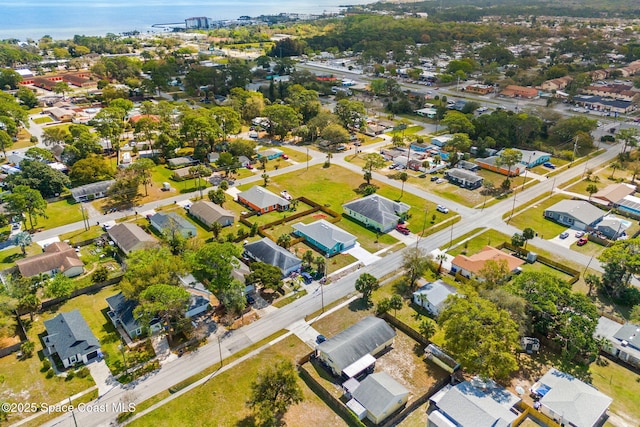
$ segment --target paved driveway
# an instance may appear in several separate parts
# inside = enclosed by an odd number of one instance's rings
[[[558,235],[553,238],[548,240],[560,246],[568,248],[574,243],[577,242],[578,238],[574,236],[577,230],[570,229],[565,230],[569,233],[568,237],[564,239],[560,239],[559,235]]]
[[[344,252],[349,254],[353,256],[361,262],[366,266],[371,264],[375,262],[381,258],[376,255],[372,254],[360,246],[357,242],[354,247]]]
[[[102,396],[112,389],[115,386],[119,385],[119,384],[112,375],[104,360],[105,359],[93,362],[87,365],[88,368],[98,388],[99,396]]]

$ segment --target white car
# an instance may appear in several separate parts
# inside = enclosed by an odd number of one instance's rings
[[[449,212],[448,208],[442,205],[437,205],[436,210],[439,212],[446,214]]]

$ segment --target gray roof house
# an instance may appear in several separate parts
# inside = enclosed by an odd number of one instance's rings
[[[602,218],[606,214],[603,211],[586,201],[580,200],[563,200],[544,210],[544,217],[577,230],[587,230],[587,228],[595,226]]]
[[[367,376],[351,394],[353,398],[366,410],[366,417],[375,424],[379,424],[408,402],[409,392],[403,385],[399,383],[385,372],[379,372]]]
[[[186,238],[194,236],[197,234],[197,230],[195,226],[187,220],[174,212],[165,213],[159,212],[150,217],[149,220],[152,226],[158,231],[162,233],[169,232],[174,229],[179,232],[182,236]]]
[[[249,189],[238,194],[237,197],[237,201],[260,213],[265,213],[276,210],[286,210],[289,208],[290,202],[284,198],[273,193],[265,188],[258,186],[254,186]]]
[[[454,386],[448,385],[431,397],[430,402],[434,409],[428,416],[427,427],[449,427],[453,426],[462,427],[511,427],[519,415],[512,409],[521,399],[504,388],[491,380],[483,381],[475,377],[474,379],[460,383]]]
[[[193,158],[189,156],[185,156],[183,157],[178,157],[170,159],[167,160],[167,162],[171,168],[175,168],[182,167],[192,166],[198,163],[198,161]]]
[[[304,237],[305,241],[316,247],[329,256],[342,252],[351,248],[356,245],[356,237],[333,224],[323,219],[308,224],[300,223],[293,224],[294,234],[300,236]]]
[[[367,356],[372,356],[391,346],[396,335],[395,331],[382,319],[370,316],[365,318],[331,338],[318,345],[316,349],[316,353],[320,361],[332,370],[335,375],[340,376],[351,365],[356,363],[361,359]],[[356,375],[362,371],[360,370],[352,375]],[[368,366],[363,366],[363,370]]]
[[[111,321],[116,328],[117,329],[121,328],[132,340],[143,333],[142,327],[134,315],[133,312],[138,303],[134,300],[127,299],[121,292],[105,299],[110,309],[107,313]]]
[[[382,232],[386,232],[394,228],[400,219],[400,215],[408,211],[410,206],[401,202],[396,202],[376,194],[373,194],[344,204],[343,208],[345,215],[349,216],[361,222],[366,226]]]
[[[599,424],[606,415],[607,410],[613,400],[595,388],[568,374],[551,368],[537,383],[533,385],[531,391],[543,397],[539,400],[540,406],[539,411],[562,424],[578,427],[592,427]]]
[[[208,227],[210,227],[216,222],[223,226],[227,226],[233,224],[234,220],[234,213],[210,201],[201,200],[192,204],[189,209],[189,214],[200,221]]]
[[[635,367],[640,368],[640,326],[631,323],[621,324],[605,317],[600,317],[594,335],[597,338],[605,338],[609,345],[603,348],[604,351]]]
[[[266,237],[260,240],[246,244],[244,247],[244,251],[247,256],[253,260],[263,262],[277,267],[282,271],[283,276],[287,276],[293,272],[300,270],[302,264],[301,260],[288,250],[281,247],[271,240]]]
[[[451,183],[467,189],[475,189],[480,187],[483,183],[483,177],[474,172],[470,170],[459,168],[454,168],[445,172],[445,176],[449,181]]]
[[[88,363],[98,356],[100,348],[98,341],[89,328],[86,322],[77,309],[72,311],[58,314],[57,316],[44,322],[47,334],[43,339],[45,349],[47,355],[58,354],[65,368],[72,366],[77,363]]]
[[[108,189],[116,180],[107,180],[84,185],[70,189],[72,196],[76,202],[81,202],[90,201],[99,198],[105,197]]]
[[[120,223],[108,229],[107,233],[112,241],[127,255],[136,250],[146,249],[156,246],[158,243],[158,239],[145,232],[141,227],[133,223]]]
[[[432,314],[437,316],[443,307],[448,296],[457,294],[456,289],[452,286],[439,279],[434,282],[427,283],[416,290],[413,294],[412,298],[414,303],[425,308]]]
[[[621,236],[626,234],[626,230],[631,226],[631,222],[628,220],[620,218],[613,216],[607,215],[596,225],[595,230],[596,232],[600,233],[609,239],[614,240],[618,239]]]

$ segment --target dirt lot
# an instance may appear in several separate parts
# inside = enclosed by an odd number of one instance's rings
[[[410,390],[411,394],[410,401],[422,395],[435,383],[442,378],[447,375],[443,370],[428,362],[422,357],[423,349],[412,339],[398,330],[395,330],[398,334],[394,342],[392,349],[377,359],[375,372],[379,372],[384,371]]]

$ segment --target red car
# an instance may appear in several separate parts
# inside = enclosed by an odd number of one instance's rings
[[[583,237],[579,239],[576,244],[579,246],[583,246],[584,245],[588,242],[588,238],[587,237]]]
[[[281,156],[284,160],[288,160],[289,158],[289,156],[285,154],[282,154]]]
[[[396,226],[396,230],[402,234],[407,235],[411,234],[410,233],[409,229],[403,224],[399,224]]]

